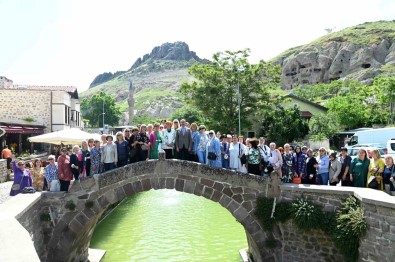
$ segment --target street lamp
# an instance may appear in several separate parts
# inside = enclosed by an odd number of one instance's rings
[[[240,114],[241,100],[240,85],[240,81],[239,70],[238,71],[238,92],[237,90],[238,96],[238,136],[242,135],[241,134],[241,118]]]
[[[100,118],[103,114],[103,129],[104,127],[104,117],[105,113],[102,113],[98,115],[98,127],[100,127]]]
[[[238,126],[239,131],[238,129],[239,137],[241,134],[241,100],[240,83],[240,72],[244,71],[244,67],[243,66],[239,66],[237,69],[238,83],[238,92],[237,90],[238,96]]]

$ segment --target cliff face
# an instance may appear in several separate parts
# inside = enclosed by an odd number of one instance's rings
[[[203,62],[203,60],[198,57],[195,52],[189,50],[189,46],[183,42],[177,42],[173,43],[165,43],[160,46],[155,47],[150,54],[145,54],[142,58],[138,58],[132,66],[131,69],[135,69],[136,68],[145,62],[149,60],[174,60],[179,61],[183,60],[188,61],[191,59],[193,59],[198,62]]]
[[[131,68],[127,71],[119,71],[115,73],[107,72],[98,75],[94,79],[89,88],[91,88],[111,80],[129,71],[137,71],[145,73],[155,71],[159,71],[163,69],[171,69],[183,67],[187,68],[195,62],[199,62],[203,63],[208,61],[207,60],[201,59],[197,56],[195,52],[189,50],[189,46],[184,42],[176,42],[174,43],[165,43],[152,49],[151,53],[145,54],[142,58],[138,58],[133,64]],[[167,68],[170,66],[163,65],[167,60],[167,64],[172,61],[171,68]],[[141,66],[146,64],[147,66],[144,68],[138,68]]]
[[[153,118],[169,118],[174,111],[182,106],[182,100],[179,91],[182,81],[188,81],[193,78],[188,74],[188,68],[195,63],[205,63],[210,61],[198,57],[195,52],[189,50],[189,46],[183,42],[176,42],[174,43],[166,43],[152,49],[151,53],[145,54],[142,58],[138,58],[129,70],[113,73],[105,73],[98,75],[92,83],[89,89],[80,94],[80,98],[87,98],[92,96],[98,92],[102,91],[114,97],[122,112],[122,119],[120,124],[124,125],[129,124],[128,101],[130,80],[132,80],[135,92],[134,97],[134,116],[147,116]]]
[[[278,57],[274,61],[282,66],[281,85],[283,89],[291,89],[300,85],[311,85],[319,83],[328,83],[334,80],[341,79],[355,79],[370,84],[375,76],[381,73],[381,67],[384,65],[395,65],[395,41],[393,37],[395,30],[386,28],[380,28],[381,23],[368,23],[369,28],[361,26],[354,27],[349,29],[345,32],[339,32],[332,36],[328,35],[324,41],[319,41],[300,47],[295,48]],[[395,21],[385,22],[385,26],[395,27]],[[371,43],[364,43],[365,38],[370,38]]]

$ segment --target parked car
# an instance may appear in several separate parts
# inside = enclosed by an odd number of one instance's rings
[[[372,157],[372,155],[371,154],[374,149],[378,149],[379,152],[382,158],[386,153],[386,149],[383,147],[375,147],[368,145],[356,145],[348,148],[348,155],[353,159],[357,157],[358,157],[358,153],[360,149],[364,149],[367,153],[367,157],[371,159]],[[394,147],[395,149],[395,145],[394,143]]]

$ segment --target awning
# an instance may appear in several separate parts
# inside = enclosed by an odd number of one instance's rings
[[[101,135],[99,134],[93,134],[82,131],[78,128],[70,128],[72,129],[68,129],[45,134],[28,138],[30,142],[39,143],[43,143],[58,144],[56,145],[63,144],[76,144],[80,145],[83,140],[87,140],[91,138],[96,139],[100,139]]]
[[[2,123],[0,126],[0,128],[5,130],[6,133],[11,134],[43,134],[44,132],[45,126],[29,126],[15,125],[9,124],[9,125]]]

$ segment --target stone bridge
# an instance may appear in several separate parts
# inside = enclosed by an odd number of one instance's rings
[[[88,249],[93,232],[100,217],[111,206],[136,193],[156,189],[171,189],[204,197],[220,204],[231,212],[235,219],[244,226],[249,244],[257,260],[266,260],[273,257],[272,253],[262,248],[266,235],[254,215],[254,207],[257,196],[261,194],[272,196],[278,188],[269,186],[268,180],[252,175],[239,173],[229,170],[213,168],[197,163],[186,161],[162,159],[136,163],[101,174],[74,184],[68,193],[56,192],[48,192],[42,193],[41,198],[18,219],[31,234],[39,257],[41,261],[86,261],[88,256]],[[54,222],[43,222],[49,214]]]
[[[87,179],[73,185],[69,193],[51,192],[29,195],[19,195],[8,202],[34,198],[26,209],[10,211],[8,221],[11,217],[15,222],[6,223],[8,227],[17,227],[21,235],[29,233],[31,238],[25,237],[13,247],[0,249],[3,258],[7,261],[18,253],[30,252],[35,254],[26,255],[31,258],[25,261],[87,261],[89,244],[98,220],[109,207],[136,193],[156,189],[172,189],[204,197],[221,205],[229,211],[244,228],[246,233],[250,252],[255,261],[339,261],[343,260],[329,237],[324,236],[321,231],[306,233],[299,232],[290,222],[276,226],[273,234],[279,245],[274,249],[269,249],[265,242],[268,236],[255,216],[255,203],[258,195],[277,196],[279,200],[292,200],[304,196],[321,205],[328,211],[334,211],[340,204],[341,200],[352,194],[361,200],[369,226],[369,232],[362,240],[360,250],[360,261],[390,261],[395,255],[395,200],[382,192],[366,189],[297,185],[288,184],[279,186],[277,177],[269,179],[222,169],[217,169],[191,162],[176,160],[165,160],[161,154],[161,159],[133,164]],[[0,240],[13,238],[2,231],[4,225],[0,223]],[[33,242],[35,247],[25,250],[20,248],[21,244],[33,246]],[[20,224],[25,228],[25,233],[22,232]],[[8,211],[3,214],[6,219]]]

